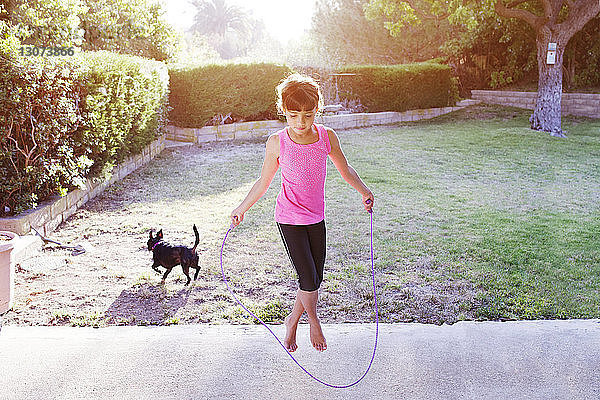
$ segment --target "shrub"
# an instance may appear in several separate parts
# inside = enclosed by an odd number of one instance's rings
[[[84,154],[74,152],[75,142],[73,135],[82,121],[78,105],[80,88],[79,83],[79,70],[67,60],[57,59],[40,59],[33,62],[27,59],[8,58],[0,67],[0,130],[3,134],[0,140],[0,183],[1,213],[16,213],[35,206],[38,201],[54,194],[64,194],[70,186],[80,184],[82,177],[86,174],[91,162]]]
[[[165,122],[167,110],[168,74],[166,68],[160,63],[135,57],[100,52],[83,54],[73,57],[41,57],[21,58],[9,53],[0,54],[3,59],[0,65],[0,130],[3,134],[0,138],[0,215],[12,215],[37,206],[38,202],[56,194],[65,195],[69,189],[83,186],[87,177],[94,176],[131,154],[137,153],[157,136]]]
[[[138,153],[164,130],[168,112],[167,106],[168,96],[168,70],[162,63],[138,57],[120,55],[104,51],[85,53],[81,60],[84,71],[82,78],[85,84],[82,94],[81,108],[85,125],[80,128],[76,134],[78,144],[94,162],[92,170],[93,174],[98,174],[102,168],[121,161],[129,155]]]
[[[0,3],[6,3],[4,17],[12,25],[22,28],[18,36],[24,44],[48,47],[57,46],[77,46],[86,51],[106,50],[126,54],[141,56],[158,60],[165,60],[177,53],[182,38],[166,20],[163,6],[155,0],[115,0],[107,1],[85,0],[5,0]]]
[[[237,120],[273,119],[277,117],[275,88],[283,78],[292,72],[288,67],[272,64],[261,63],[259,64],[245,64],[211,65],[195,67],[180,67],[174,66],[169,69],[170,81],[170,93],[169,102],[172,109],[169,120],[173,124],[180,127],[203,127],[213,116],[230,114]]]
[[[458,99],[456,80],[452,78],[450,67],[432,62],[387,66],[349,66],[341,68],[338,73],[355,74],[342,77],[338,84],[340,96],[349,100],[359,100],[366,107],[369,112],[396,111],[400,112],[412,109],[443,107],[455,104]]]

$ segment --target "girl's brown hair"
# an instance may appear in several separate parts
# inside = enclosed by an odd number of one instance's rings
[[[309,111],[315,108],[320,111],[323,106],[323,101],[321,92],[318,83],[311,77],[295,73],[284,79],[277,87],[277,108],[279,113],[283,114],[285,110],[296,111]]]

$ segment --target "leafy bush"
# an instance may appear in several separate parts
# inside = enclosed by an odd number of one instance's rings
[[[118,55],[105,52],[86,53],[73,57],[17,57],[9,50],[0,53],[0,130],[3,134],[0,138],[0,215],[15,214],[36,206],[39,202],[55,194],[65,195],[68,190],[84,184],[86,178],[96,175],[131,154],[137,153],[157,136],[165,122],[167,110],[168,74],[162,63],[129,56]],[[10,50],[15,46],[0,46]]]
[[[275,86],[292,71],[288,67],[273,64],[259,63],[261,64],[245,64],[211,65],[195,67],[170,67],[169,71],[170,79],[170,93],[169,102],[172,109],[169,120],[173,124],[180,127],[203,127],[212,117],[229,114],[237,120],[275,119],[277,115]]]
[[[56,46],[72,46],[81,44],[81,39],[79,34],[80,22],[78,15],[83,15],[88,11],[82,0],[65,1],[61,0],[10,0],[5,2],[5,19],[12,25],[19,28],[18,37],[23,44],[49,47]]]
[[[164,6],[153,0],[30,0],[4,0],[6,10],[4,17],[11,25],[21,27],[18,37],[24,44],[48,47],[57,46],[77,46],[86,51],[106,50],[126,54],[141,56],[163,61],[176,54],[180,47],[182,38],[166,21]]]
[[[42,59],[33,62],[27,59],[8,58],[0,66],[0,129],[3,133],[0,143],[0,198],[2,199],[0,213],[5,213],[5,207],[17,213],[37,204],[38,199],[43,199],[53,194],[65,193],[68,187],[81,183],[81,179],[86,173],[91,161],[82,154],[74,153],[75,142],[73,135],[81,122],[81,113],[77,105],[79,98],[79,70],[66,60]]]
[[[349,66],[341,68],[338,72],[348,74],[355,74],[341,77],[338,84],[340,96],[349,100],[359,100],[366,107],[369,112],[396,111],[400,112],[412,109],[421,109],[454,105],[458,99],[456,80],[452,77],[450,67],[432,62],[387,66],[377,66],[373,65],[361,66]]]
[[[161,133],[166,123],[168,95],[168,69],[161,63],[139,57],[128,56],[103,51],[82,54],[81,64],[85,70],[81,78],[85,85],[82,95],[81,109],[85,123],[76,133],[77,143],[95,163],[91,171],[96,175],[104,167],[121,161],[129,155],[138,153]]]

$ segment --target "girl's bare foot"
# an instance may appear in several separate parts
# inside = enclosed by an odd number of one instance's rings
[[[297,322],[294,324],[291,320],[290,316],[287,316],[284,321],[284,325],[286,326],[286,335],[284,341],[284,345],[286,349],[290,352],[296,351],[298,347],[296,341]]]
[[[326,340],[322,331],[319,319],[315,319],[313,320],[309,320],[310,328],[310,339],[312,344],[315,349],[322,352],[326,350],[327,348]]]

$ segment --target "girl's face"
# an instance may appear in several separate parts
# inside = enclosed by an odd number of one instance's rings
[[[285,110],[285,114],[288,126],[298,135],[304,135],[312,133],[312,125],[313,125],[317,110],[316,106],[315,108],[309,111],[301,111]]]

